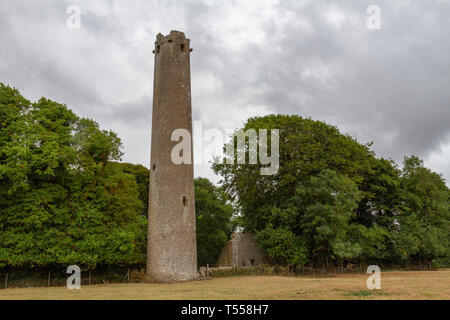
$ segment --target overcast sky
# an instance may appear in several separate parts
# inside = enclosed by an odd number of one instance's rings
[[[194,120],[203,122],[203,130],[237,128],[249,117],[273,113],[294,114],[324,121],[357,138],[361,143],[374,142],[373,147],[379,157],[391,158],[401,165],[404,155],[414,154],[424,159],[427,166],[442,174],[450,182],[450,0],[373,0],[369,1],[235,0],[226,1],[124,0],[69,1],[53,0],[0,0],[0,82],[14,86],[27,98],[35,100],[43,96],[66,104],[78,115],[95,119],[105,129],[111,129],[119,134],[124,145],[124,161],[149,166],[154,56],[152,52],[157,33],[168,34],[172,29],[184,31],[194,49],[191,58],[192,94]],[[370,15],[366,11],[369,4],[381,8],[381,30],[369,30],[366,22]],[[77,5],[81,10],[81,28],[73,31],[67,27],[67,7]],[[195,166],[195,174],[217,180],[207,164]]]

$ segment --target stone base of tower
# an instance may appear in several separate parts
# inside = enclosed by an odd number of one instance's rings
[[[146,282],[153,283],[164,283],[183,282],[200,280],[200,274],[197,272],[189,274],[179,274],[157,273],[153,273],[151,272],[146,274]]]

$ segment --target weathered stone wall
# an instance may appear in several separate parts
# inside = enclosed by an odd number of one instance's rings
[[[251,234],[241,233],[236,233],[232,235],[232,239],[227,242],[223,248],[217,262],[217,265],[222,266],[233,266],[237,267],[244,266],[256,266],[262,264],[269,263],[269,260],[262,249],[259,246],[256,241]]]
[[[260,264],[265,263],[266,261],[263,250],[261,249],[252,235],[243,233],[245,234],[240,234],[238,245],[238,259],[237,266],[256,266]]]
[[[198,278],[197,267],[194,192],[193,160],[192,152],[190,164],[182,164],[178,165],[172,162],[171,153],[173,148],[180,141],[171,141],[172,133],[177,129],[186,129],[192,134],[191,93],[190,78],[190,40],[185,37],[184,33],[177,31],[171,31],[169,35],[165,36],[158,34],[154,52],[155,56],[153,111],[152,118],[152,133],[150,179],[148,244],[147,261],[147,276],[150,281],[184,281]],[[192,138],[190,143],[192,151]]]
[[[224,246],[221,251],[217,264],[223,266],[233,266],[233,241],[231,240],[229,240]]]

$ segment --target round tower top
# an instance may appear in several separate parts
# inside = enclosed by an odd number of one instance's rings
[[[156,44],[162,45],[163,44],[169,42],[174,42],[182,44],[184,44],[190,41],[191,40],[186,38],[184,33],[180,31],[172,30],[169,35],[164,36],[163,34],[159,33],[156,38]]]
[[[155,49],[152,53],[159,53],[160,51],[160,47],[165,44],[167,43],[180,45],[182,49],[182,51],[188,50],[188,52],[194,50],[190,48],[190,39],[186,38],[184,33],[180,31],[174,30],[172,30],[169,35],[164,36],[164,35],[160,33],[156,36]]]

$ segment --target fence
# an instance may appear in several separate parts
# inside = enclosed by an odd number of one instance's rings
[[[62,268],[42,269],[0,269],[0,289],[11,288],[53,286],[65,286],[68,278],[71,275],[67,273],[67,268],[61,267]],[[145,272],[142,266],[105,266],[92,269],[81,270],[81,285],[91,285],[111,283],[117,283],[140,282]]]
[[[231,266],[207,265],[207,267],[200,268],[200,272],[203,278],[232,276],[237,275],[315,275],[319,276],[328,274],[345,273],[367,273],[367,267],[371,264],[348,264],[344,266],[330,267],[326,268],[326,266],[321,267],[317,266],[314,267],[308,266],[294,268],[285,266],[260,264],[259,266]],[[412,271],[435,270],[431,266],[427,266],[427,268],[423,268],[423,266],[411,265],[404,265],[404,266],[385,264],[378,264],[385,271]]]
[[[350,264],[344,267],[328,269],[324,268],[303,267],[295,269],[291,267],[272,265],[246,266],[231,266],[209,265],[205,267],[200,267],[199,271],[202,279],[240,275],[294,275],[307,274],[311,275],[315,274],[319,276],[324,274],[333,273],[365,273],[368,265],[364,264],[354,265]],[[67,268],[62,268],[44,269],[0,269],[0,289],[9,288],[55,286],[65,286],[68,278],[71,274],[67,274]],[[81,285],[92,285],[112,283],[136,283],[145,281],[145,267],[140,265],[136,266],[102,266],[95,269],[81,270]],[[418,271],[424,269],[414,265],[401,266],[385,265],[379,264],[384,271],[404,270],[409,271]],[[429,270],[434,269],[429,266]]]

